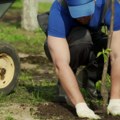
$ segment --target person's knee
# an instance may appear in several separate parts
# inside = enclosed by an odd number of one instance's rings
[[[91,37],[89,30],[83,27],[75,27],[77,28],[73,28],[67,38],[67,40],[69,45],[70,51],[71,60],[70,65],[73,69],[77,69],[80,65],[84,65],[88,64],[89,60],[89,57],[90,53],[92,50],[93,45]]]
[[[93,55],[92,52],[93,54],[92,49],[92,45],[90,44],[83,44],[83,46],[81,46],[81,50],[79,56],[80,61],[81,59],[81,65],[86,65],[93,59]]]
[[[73,46],[70,48],[70,52],[71,56],[70,64],[72,68],[77,68],[81,65],[87,65],[93,58],[94,60],[93,55],[94,53],[92,51],[92,45],[91,44],[83,43],[83,44],[75,46]]]

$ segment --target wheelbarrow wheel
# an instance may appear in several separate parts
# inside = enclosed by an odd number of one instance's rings
[[[8,94],[13,91],[16,86],[18,82],[18,76],[20,72],[20,60],[15,50],[11,45],[4,43],[0,43],[0,93],[3,94]]]

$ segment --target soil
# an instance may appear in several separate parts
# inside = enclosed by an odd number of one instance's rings
[[[65,103],[54,103],[56,102],[53,103],[39,104],[38,108],[38,112],[36,113],[40,116],[40,120],[83,120],[83,119],[78,118],[75,112],[75,109],[73,107],[69,106]],[[120,120],[120,117],[118,116],[114,116],[114,117],[110,115],[103,114],[102,111],[103,110],[96,111],[98,110],[94,111],[101,116],[102,120]],[[84,120],[88,120],[89,119],[84,119]]]
[[[61,102],[58,100],[59,98],[57,100],[53,102],[54,101],[43,103],[41,103],[36,106],[32,106],[24,104],[19,104],[15,103],[9,104],[4,106],[0,105],[0,120],[7,120],[6,117],[10,115],[9,114],[16,120],[83,120],[79,118],[78,118],[75,112],[75,109],[64,102]],[[32,70],[34,71],[33,75],[36,79],[45,78],[45,80],[49,80],[50,77],[52,80],[56,80],[57,79],[53,71],[53,68],[51,64],[44,55],[31,55],[20,53],[19,55],[21,59],[21,66],[23,71],[28,70],[26,71]],[[101,107],[93,107],[94,111],[102,117],[102,120],[120,120],[120,116],[114,116],[114,117],[110,115],[104,114],[102,109],[101,108]],[[38,76],[40,78],[38,78],[34,76]],[[13,23],[16,21],[12,21]],[[42,76],[40,75],[41,73],[42,75]],[[19,19],[21,18],[16,18]],[[88,119],[83,119],[86,120]]]
[[[35,119],[32,117],[33,115],[32,116],[33,112],[37,109],[33,106],[32,106],[25,104],[11,103],[9,104],[0,104],[0,120],[37,120],[39,119]]]
[[[41,104],[37,105],[35,113],[34,111],[34,116],[38,116],[36,117],[40,120],[83,120],[77,117],[77,116],[74,108],[66,103],[65,101],[61,101],[58,97],[56,100],[56,101],[47,102],[45,103],[39,103]],[[19,54],[20,57],[22,62],[21,65],[22,63],[22,69],[35,69],[35,75],[37,75],[37,73],[36,71],[41,71],[42,75],[43,73],[42,77],[46,78],[46,80],[50,78],[52,78],[54,81],[56,78],[54,72],[52,72],[53,70],[53,68],[51,64],[44,55],[42,56],[43,55],[38,56],[23,54]],[[110,115],[104,114],[102,108],[99,106],[92,105],[92,109],[99,115],[101,116],[102,120],[120,120],[120,116],[114,116],[114,117]],[[35,68],[37,63],[40,65],[39,70]],[[88,119],[83,119],[86,120]],[[26,66],[28,67],[25,67]],[[44,70],[46,71],[43,71]]]

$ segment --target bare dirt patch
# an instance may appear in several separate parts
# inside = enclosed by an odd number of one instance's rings
[[[9,115],[10,116],[14,119],[13,120],[84,120],[77,117],[75,110],[76,109],[72,107],[67,104],[66,104],[65,100],[64,102],[58,99],[60,98],[56,95],[56,100],[55,98],[53,102],[52,99],[50,99],[48,100],[50,102],[45,102],[39,103],[39,104],[34,106],[26,104],[20,103],[8,103],[4,105],[0,104],[0,120],[8,120],[6,119]],[[54,74],[52,65],[49,62],[46,57],[39,55],[41,56],[29,55],[21,55],[20,58],[21,58],[22,70],[23,72],[24,70],[28,72],[33,69],[33,75],[32,75],[35,80],[43,80],[40,78],[44,78],[46,80],[56,80],[55,74]],[[101,106],[97,106],[93,105],[92,108],[94,111],[102,117],[102,120],[120,120],[120,116],[114,116],[114,117],[110,115],[104,114],[101,108]],[[88,119],[83,119],[85,120],[87,120]],[[27,67],[24,66],[28,65],[27,66]],[[47,101],[47,100],[45,97],[46,101]],[[46,90],[48,90],[47,88]],[[53,97],[55,97],[54,95]]]
[[[58,96],[55,96],[59,98],[56,98],[56,101],[52,102],[53,101],[49,102],[41,103],[37,105],[37,108],[34,114],[39,120],[82,120],[82,119],[77,117],[75,110],[75,109],[67,104],[66,104],[65,100],[64,102],[59,102],[61,101]],[[36,67],[37,69],[33,69],[35,70],[33,74],[33,76],[38,75],[42,75],[43,78],[47,78],[45,79],[48,80],[51,78],[51,80],[56,80],[57,78],[55,76],[54,72],[52,72],[53,70],[53,68],[51,64],[47,59],[47,58],[43,56],[39,56],[29,55],[28,56],[21,58],[22,62],[22,64],[26,64],[26,61],[28,65],[29,64],[27,69],[28,71],[28,68],[31,69],[31,65],[33,65],[33,68],[35,68],[35,66],[34,65],[38,63],[38,65],[41,67]],[[102,120],[120,120],[120,116],[114,116],[114,117],[110,115],[104,114],[101,106],[92,105],[92,108],[95,112],[101,116]],[[83,119],[86,120],[88,119]],[[38,73],[40,74],[37,74]]]
[[[83,120],[77,117],[77,116],[74,108],[68,105],[64,102],[60,102],[59,97],[58,99],[57,97],[55,102],[49,100],[51,99],[47,100],[51,102],[40,103],[36,106],[34,106],[26,104],[20,103],[22,104],[17,103],[1,104],[0,105],[0,120],[7,120],[6,117],[7,119],[10,115],[14,120]],[[35,81],[40,80],[53,80],[55,81],[57,79],[53,71],[53,69],[52,65],[47,59],[45,56],[46,55],[39,54],[41,55],[36,55],[20,54],[21,64],[21,70],[27,72],[32,71],[32,77],[33,77]],[[6,22],[9,24],[17,24],[17,21],[20,21],[21,19],[19,10],[18,12],[15,12],[11,11],[8,15],[1,20],[2,21]],[[98,107],[93,107],[93,108],[97,114],[99,114],[102,118],[102,120],[120,120],[120,116],[112,117],[114,116],[108,115],[103,113],[101,108],[100,106]],[[19,27],[20,25],[21,24],[16,25]],[[43,89],[42,87],[41,91]],[[45,89],[48,90],[48,89],[49,88]],[[83,119],[86,120],[88,119]],[[31,91],[31,88],[30,89]]]
[[[35,106],[25,104],[11,103],[9,104],[1,104],[0,109],[0,120],[8,120],[8,118],[14,118],[11,120],[37,120],[39,119],[34,119],[33,115],[35,110],[36,110]]]
[[[38,108],[38,112],[37,113],[40,118],[40,120],[83,120],[83,119],[78,118],[75,112],[75,109],[73,107],[69,106],[65,103],[54,103],[56,102],[53,103],[39,104]],[[102,110],[96,110],[94,111],[102,117],[102,120],[120,120],[120,117],[118,116],[115,117],[114,115],[114,117],[110,115],[103,114],[102,111]],[[88,120],[89,119],[84,119],[84,120]]]

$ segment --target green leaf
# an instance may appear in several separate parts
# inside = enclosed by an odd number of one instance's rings
[[[102,52],[100,52],[97,54],[97,58],[101,56],[102,54]]]
[[[101,80],[100,80],[96,82],[96,88],[99,92],[101,89]]]
[[[113,51],[109,48],[105,49],[109,52]]]
[[[105,64],[107,62],[108,58],[109,57],[105,54],[103,54],[104,62]]]
[[[103,50],[102,48],[102,54],[106,53],[105,52],[104,48]]]
[[[107,72],[106,79],[110,84],[111,81],[110,76]]]
[[[109,51],[106,50],[105,53],[107,55],[109,55]]]

